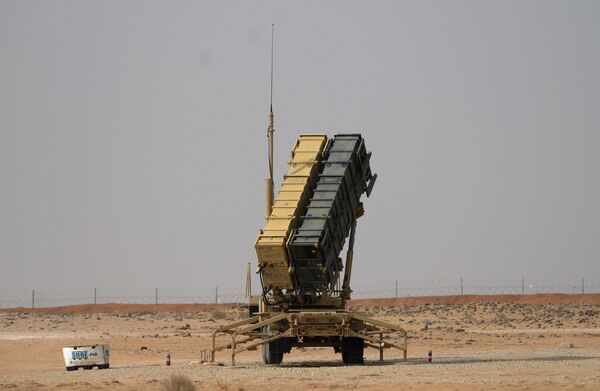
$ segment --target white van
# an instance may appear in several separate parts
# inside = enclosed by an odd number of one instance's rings
[[[77,370],[78,368],[91,369],[95,366],[99,369],[105,369],[109,368],[109,344],[101,344],[103,345],[80,346],[66,347],[62,349],[67,371]]]

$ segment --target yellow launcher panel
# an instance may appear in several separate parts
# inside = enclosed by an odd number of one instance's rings
[[[289,168],[273,206],[272,213],[267,219],[266,225],[259,235],[255,244],[258,260],[258,264],[261,269],[263,287],[274,289],[294,289],[289,268],[289,262],[287,248],[287,242],[291,232],[299,223],[298,217],[303,215],[316,184],[323,152],[327,139],[326,135],[300,135],[292,152],[292,159],[288,162]]]

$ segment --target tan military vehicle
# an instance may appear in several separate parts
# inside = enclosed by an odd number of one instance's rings
[[[292,151],[288,169],[275,202],[273,191],[273,112],[271,103],[268,132],[269,168],[270,176],[266,181],[266,222],[255,243],[257,258],[257,272],[260,276],[262,292],[260,297],[251,297],[248,276],[247,294],[250,298],[250,317],[214,330],[210,358],[214,362],[216,351],[230,349],[233,365],[236,353],[261,347],[265,364],[279,364],[292,347],[330,346],[341,355],[345,364],[362,364],[364,347],[379,348],[381,360],[385,348],[393,347],[402,350],[406,359],[406,332],[400,327],[370,318],[366,314],[346,311],[346,303],[351,297],[350,281],[357,219],[365,213],[360,196],[371,194],[377,175],[372,173],[370,163],[371,153],[367,152],[362,134],[338,134],[329,140],[326,134],[304,134],[299,137]],[[216,337],[223,333],[231,335],[230,342],[220,346],[216,346]],[[383,334],[395,334],[400,337],[400,342],[390,342]],[[348,245],[344,261],[340,256],[347,240]]]
[[[369,347],[379,349],[382,360],[384,348],[394,347],[404,351],[406,357],[406,332],[400,327],[370,318],[366,314],[346,311],[346,303],[351,297],[350,281],[357,219],[365,213],[360,199],[362,194],[370,195],[377,177],[371,170],[370,161],[371,153],[367,153],[363,137],[359,134],[337,134],[330,140],[323,134],[304,134],[299,137],[292,151],[289,167],[274,204],[272,193],[272,178],[267,179],[267,214],[265,227],[261,230],[255,243],[257,258],[257,272],[260,276],[262,296],[250,298],[250,318],[221,327],[213,332],[213,342],[210,358],[214,361],[216,350],[231,349],[233,365],[236,353],[262,346],[263,359],[266,364],[280,364],[284,355],[294,347],[329,346],[342,355],[345,364],[363,364],[363,349]],[[216,347],[216,336],[222,333],[231,335],[230,343]],[[393,343],[383,339],[383,334],[398,333],[402,338],[401,343]],[[347,239],[348,243],[345,260],[340,257]],[[269,130],[269,142],[272,146],[272,112]],[[272,168],[272,152],[269,159]]]

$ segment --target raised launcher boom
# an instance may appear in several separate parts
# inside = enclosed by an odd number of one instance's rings
[[[368,197],[372,190],[377,176],[371,172],[370,163],[371,153],[367,153],[364,141],[360,134],[340,134],[335,136],[326,152],[323,169],[300,226],[296,229],[288,246],[293,265],[294,280],[301,305],[332,304],[327,300],[320,300],[324,296],[328,298],[336,293],[335,288],[343,264],[339,257],[345,242],[356,220],[363,212],[360,196],[366,192]]]

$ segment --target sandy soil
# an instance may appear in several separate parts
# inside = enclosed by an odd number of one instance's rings
[[[217,359],[222,365],[208,365],[200,362],[201,353],[210,346],[210,333],[215,327],[245,317],[245,309],[234,305],[115,305],[77,306],[47,309],[16,309],[0,311],[0,389],[81,390],[160,390],[162,381],[171,374],[184,374],[193,380],[198,390],[263,390],[267,385],[271,389],[299,390],[366,389],[389,390],[403,389],[418,390],[600,390],[600,295],[537,295],[533,296],[466,296],[365,300],[352,301],[352,309],[366,312],[377,318],[401,325],[409,331],[409,360],[403,362],[401,352],[386,350],[384,363],[378,362],[378,351],[365,350],[365,366],[345,366],[331,348],[313,348],[292,351],[280,366],[267,367],[261,362],[260,351],[246,352],[237,357],[237,367],[230,368],[228,352],[219,352]],[[65,372],[61,349],[66,345],[109,343],[111,351],[111,369]],[[173,365],[167,368],[164,364],[166,352],[171,352]],[[426,353],[433,350],[433,364],[426,363]]]

